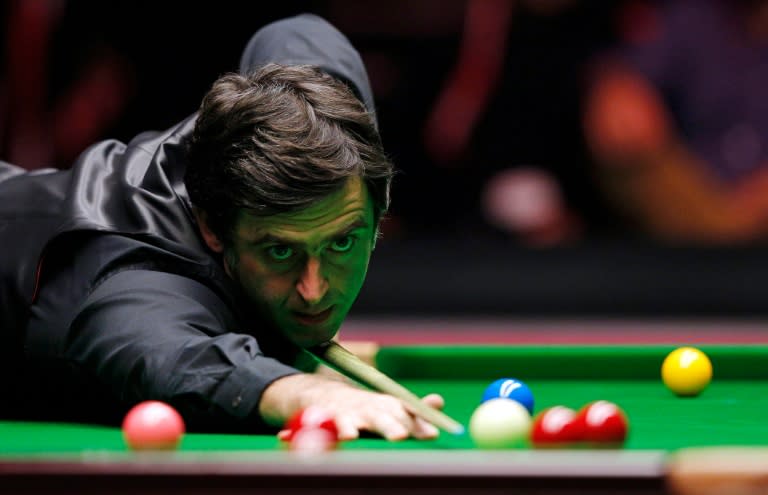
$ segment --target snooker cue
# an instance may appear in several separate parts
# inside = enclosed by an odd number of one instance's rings
[[[465,430],[462,425],[442,412],[425,404],[413,393],[377,369],[363,361],[355,355],[334,341],[326,342],[307,351],[320,360],[347,376],[354,379],[375,390],[395,397],[407,404],[414,414],[449,433],[460,434]]]

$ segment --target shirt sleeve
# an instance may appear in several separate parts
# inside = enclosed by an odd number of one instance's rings
[[[260,423],[257,407],[264,389],[276,379],[299,371],[263,354],[254,336],[232,332],[232,314],[217,295],[206,286],[191,279],[170,273],[145,270],[126,270],[112,276],[98,286],[83,303],[71,325],[65,350],[67,358],[77,362],[110,388],[122,402],[131,403],[151,399],[166,401],[178,409],[188,422],[206,427],[223,427],[227,429],[239,423]]]

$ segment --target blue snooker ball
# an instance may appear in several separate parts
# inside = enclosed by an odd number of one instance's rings
[[[482,403],[495,398],[506,398],[514,400],[518,402],[526,408],[531,415],[533,414],[534,404],[534,397],[529,387],[523,382],[519,380],[510,378],[501,378],[490,384],[484,391],[481,402]]]

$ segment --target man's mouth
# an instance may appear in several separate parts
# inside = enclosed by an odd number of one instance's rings
[[[293,312],[294,318],[301,324],[307,326],[313,326],[322,324],[326,322],[330,317],[333,310],[333,306],[323,311],[315,313]]]

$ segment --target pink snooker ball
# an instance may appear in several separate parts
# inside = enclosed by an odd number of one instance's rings
[[[185,425],[181,415],[171,406],[161,401],[146,401],[138,404],[131,409],[124,418],[122,426],[123,435],[127,445],[133,450],[172,450],[177,448],[185,431]]]

